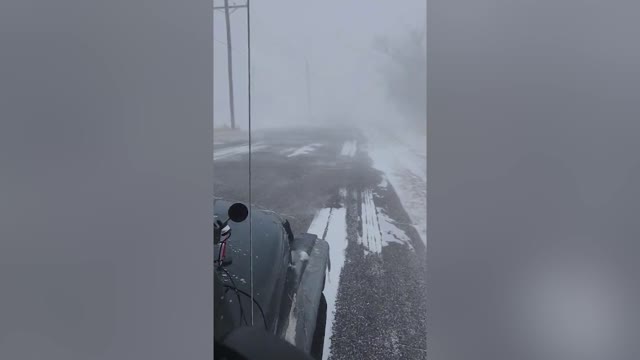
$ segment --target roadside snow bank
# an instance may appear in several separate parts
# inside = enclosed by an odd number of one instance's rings
[[[388,182],[392,185],[414,226],[420,235],[426,246],[426,186],[427,182],[426,157],[426,134],[411,132],[403,134],[385,129],[371,127],[363,131],[368,140],[367,151],[373,163],[374,168],[384,173]]]
[[[248,145],[240,145],[238,146],[230,147],[218,150],[214,150],[213,155],[214,160],[220,160],[245,154],[248,154],[250,149]],[[260,151],[266,148],[266,145],[262,144],[256,144],[251,147],[252,152]]]
[[[246,131],[238,129],[222,128],[214,128],[213,133],[213,140],[214,145],[223,145],[228,143],[243,142],[247,142],[249,138],[249,133]]]

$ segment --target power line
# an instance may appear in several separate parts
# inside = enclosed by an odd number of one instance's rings
[[[252,186],[252,129],[251,122],[252,118],[251,115],[252,111],[251,84],[251,29],[249,0],[246,0],[247,14],[247,49],[248,57],[247,55],[248,95],[248,108],[249,152],[249,204],[250,208],[249,215],[249,227],[250,249],[250,257],[252,261],[250,261],[250,276],[251,298],[252,302],[251,311],[251,325],[254,326],[254,310],[253,305],[254,297],[253,299],[254,290],[253,247],[252,216],[251,218]]]
[[[221,40],[214,38],[213,39],[214,41],[220,44],[225,46],[225,48],[228,44],[225,42]],[[234,47],[230,47],[232,51],[237,52],[244,53],[242,54],[247,54],[244,50],[235,48]]]
[[[241,5],[235,4],[237,3],[233,3],[228,5],[228,8],[231,9],[248,8],[248,6],[247,4]],[[216,10],[220,10],[224,11],[226,9],[226,5],[224,6],[215,6],[214,4],[213,9]]]
[[[229,9],[233,9],[244,8],[248,7],[245,5],[229,5]],[[213,9],[216,10],[223,10],[226,8],[224,7],[215,7],[214,5]]]
[[[238,8],[230,8],[230,12],[228,13],[232,14],[236,11],[237,11]],[[213,9],[219,12],[224,13],[224,8],[220,9],[221,8],[215,8]]]
[[[262,38],[260,39],[263,44],[269,45],[276,50],[277,54],[282,56],[282,53],[288,53],[289,57],[294,57],[304,61],[308,61],[308,56],[296,49],[301,46],[288,41],[276,41],[271,38]],[[353,45],[348,45],[344,42],[334,40],[334,43],[339,44],[344,48],[360,55],[371,55],[372,51],[371,49],[366,49],[354,47]],[[252,17],[251,21],[266,28],[265,23]],[[256,48],[255,45],[253,47],[261,53],[266,55],[268,52],[270,54],[274,51],[269,52]],[[214,7],[214,9],[224,11],[224,7]],[[237,5],[237,8],[243,8],[247,5]],[[230,10],[233,5],[229,5]]]
[[[266,51],[263,49],[261,49],[252,44],[252,50],[255,51],[265,56],[273,57],[277,55],[282,58],[283,57],[286,59],[290,60],[292,64],[298,65],[301,63],[293,61],[292,57],[288,57],[282,54],[282,52]],[[246,55],[248,55],[245,50],[233,47],[230,47],[232,51]],[[221,45],[227,46],[227,43],[219,39],[213,38],[213,40]],[[304,55],[300,55],[300,59],[305,60]]]

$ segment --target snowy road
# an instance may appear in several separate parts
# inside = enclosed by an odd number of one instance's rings
[[[414,199],[426,196],[426,176],[405,177],[410,183],[397,176],[403,168],[386,166],[378,144],[371,144],[359,131],[309,130],[281,130],[256,133],[252,154],[251,183],[253,204],[279,212],[290,220],[294,232],[313,232],[328,241],[331,247],[331,268],[325,289],[329,312],[325,345],[325,358],[334,359],[426,359],[426,293],[425,286],[426,254],[422,223],[416,222],[424,215]],[[214,145],[214,195],[238,201],[248,201],[249,188],[248,145],[237,142]],[[417,173],[414,164],[407,167],[408,173]]]

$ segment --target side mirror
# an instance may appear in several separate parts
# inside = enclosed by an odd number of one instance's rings
[[[249,210],[248,209],[244,204],[240,203],[235,203],[229,207],[228,212],[228,216],[231,221],[238,223],[243,221],[247,218]]]

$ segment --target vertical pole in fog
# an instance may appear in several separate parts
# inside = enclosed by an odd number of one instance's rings
[[[307,98],[308,112],[309,118],[312,122],[313,118],[311,108],[311,96],[310,79],[310,75],[308,58],[305,57],[305,66],[306,78]]]
[[[228,0],[225,0],[224,3],[225,17],[226,25],[227,47],[228,73],[229,97],[230,112],[230,116],[231,128],[234,129],[235,127],[234,99],[233,84],[232,58],[231,37],[229,5]]]

